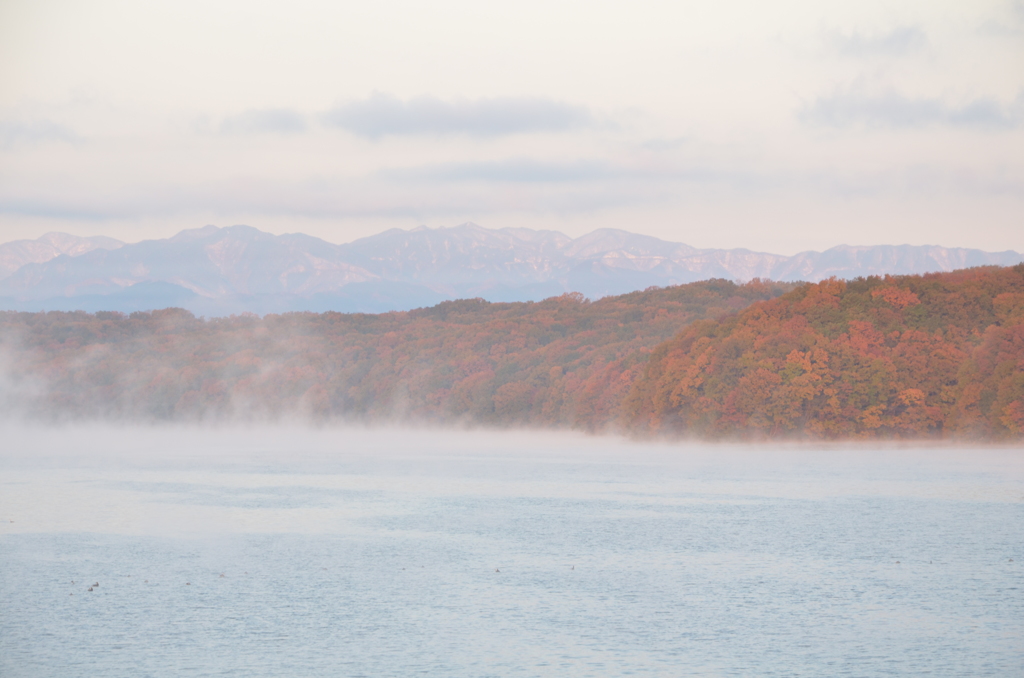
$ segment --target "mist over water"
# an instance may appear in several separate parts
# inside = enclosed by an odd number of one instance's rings
[[[11,427],[0,430],[0,675],[6,676],[319,676],[909,675],[1019,675],[1024,664],[1024,454],[1011,447],[758,446],[642,443],[565,433],[343,428]]]

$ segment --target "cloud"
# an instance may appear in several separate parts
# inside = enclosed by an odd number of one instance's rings
[[[651,151],[660,152],[672,151],[681,148],[691,140],[686,137],[677,137],[673,138],[654,138],[640,144],[640,148]]]
[[[530,183],[557,183],[598,180],[622,176],[624,172],[611,168],[603,163],[592,161],[578,161],[571,163],[553,163],[523,158],[490,162],[444,163],[406,169],[391,169],[379,173],[382,178],[404,181],[432,181],[453,182],[476,181]]]
[[[220,129],[221,134],[245,134],[276,133],[280,134],[299,133],[306,131],[307,125],[305,118],[300,114],[288,109],[253,109],[225,119],[221,122]]]
[[[1008,5],[1008,12],[1003,13],[1003,17],[994,17],[987,20],[978,28],[978,32],[983,35],[1003,38],[1018,39],[1024,35],[1024,1],[1019,0]]]
[[[47,120],[37,120],[29,122],[15,121],[0,121],[0,148],[7,150],[24,145],[34,145],[49,141],[60,141],[70,143],[78,141],[79,137],[71,129]]]
[[[368,98],[340,106],[322,116],[326,124],[347,130],[359,136],[376,139],[386,135],[423,135],[464,134],[487,137],[529,132],[544,132],[561,131],[588,126],[594,121],[586,108],[540,98],[503,98],[471,100],[444,101],[430,96],[419,96],[405,102],[389,94],[375,93]]]
[[[800,112],[799,117],[804,123],[832,127],[846,127],[857,126],[899,128],[921,127],[932,125],[997,129],[1008,129],[1016,127],[1024,120],[1024,96],[1018,98],[1014,104],[1008,106],[987,98],[976,99],[961,106],[950,106],[937,99],[913,99],[892,92],[881,95],[870,96],[854,93],[848,93],[819,98]]]
[[[900,56],[917,51],[927,46],[928,42],[927,36],[923,30],[914,26],[896,27],[889,32],[869,35],[859,33],[845,34],[833,34],[829,39],[841,55],[854,57],[885,56]]]

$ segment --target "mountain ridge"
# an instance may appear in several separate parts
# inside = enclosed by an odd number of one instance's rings
[[[790,256],[739,249],[703,249],[617,229],[599,229],[574,239],[557,231],[516,228],[490,229],[470,223],[448,228],[393,229],[340,245],[301,233],[275,235],[244,225],[187,229],[171,237],[128,244],[111,239],[48,234],[37,241],[17,241],[0,245],[0,274],[4,261],[25,261],[8,275],[0,275],[0,305],[14,310],[144,310],[172,303],[209,316],[249,311],[259,313],[305,310],[380,312],[430,305],[447,299],[480,297],[493,301],[527,301],[575,291],[594,298],[715,278],[743,281],[757,278],[787,281],[938,272],[983,265],[1012,265],[1024,260],[1024,255],[1011,251],[992,253],[974,249],[908,245],[856,246],[841,245],[822,252],[809,251]]]
[[[49,232],[34,240],[23,239],[0,244],[0,280],[14,273],[22,266],[28,263],[43,263],[63,254],[75,257],[97,249],[115,249],[125,245],[121,241],[104,236],[81,237],[59,232]]]

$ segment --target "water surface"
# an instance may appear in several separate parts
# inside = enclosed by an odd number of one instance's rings
[[[1008,448],[850,447],[802,448],[649,444],[565,434],[334,429],[191,430],[82,428],[48,431],[14,428],[0,432],[0,676],[866,676],[881,675],[1006,676],[1024,674],[1024,453]]]

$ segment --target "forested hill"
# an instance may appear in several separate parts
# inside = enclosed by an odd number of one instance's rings
[[[462,300],[408,312],[380,314],[296,313],[201,320],[178,308],[144,313],[0,313],[0,356],[7,364],[0,386],[5,412],[14,416],[75,419],[203,421],[297,417],[321,420],[401,421],[629,430],[639,434],[756,438],[934,438],[1019,439],[1024,437],[1024,264],[1009,268],[987,267],[920,276],[892,276],[798,285],[756,281],[745,285],[716,280],[587,301],[578,293],[525,304]]]
[[[537,302],[499,303],[471,300],[445,302],[431,308],[383,314],[295,313],[200,320],[181,308],[126,315],[108,312],[0,313],[0,332],[7,375],[0,375],[5,411],[16,416],[129,420],[198,420],[302,418],[372,420],[395,418],[418,421],[595,428],[617,419],[621,402],[640,373],[649,351],[693,321],[724,316],[794,288],[793,284],[753,282],[742,286],[721,279],[588,301],[572,294]]]
[[[1024,435],[1024,264],[1008,268],[987,267],[930,275],[859,279],[848,282],[833,280],[805,286],[720,321],[698,322],[655,350],[623,406],[623,416],[636,431],[668,431],[707,436],[850,438],[854,437],[912,437],[1019,438]]]

